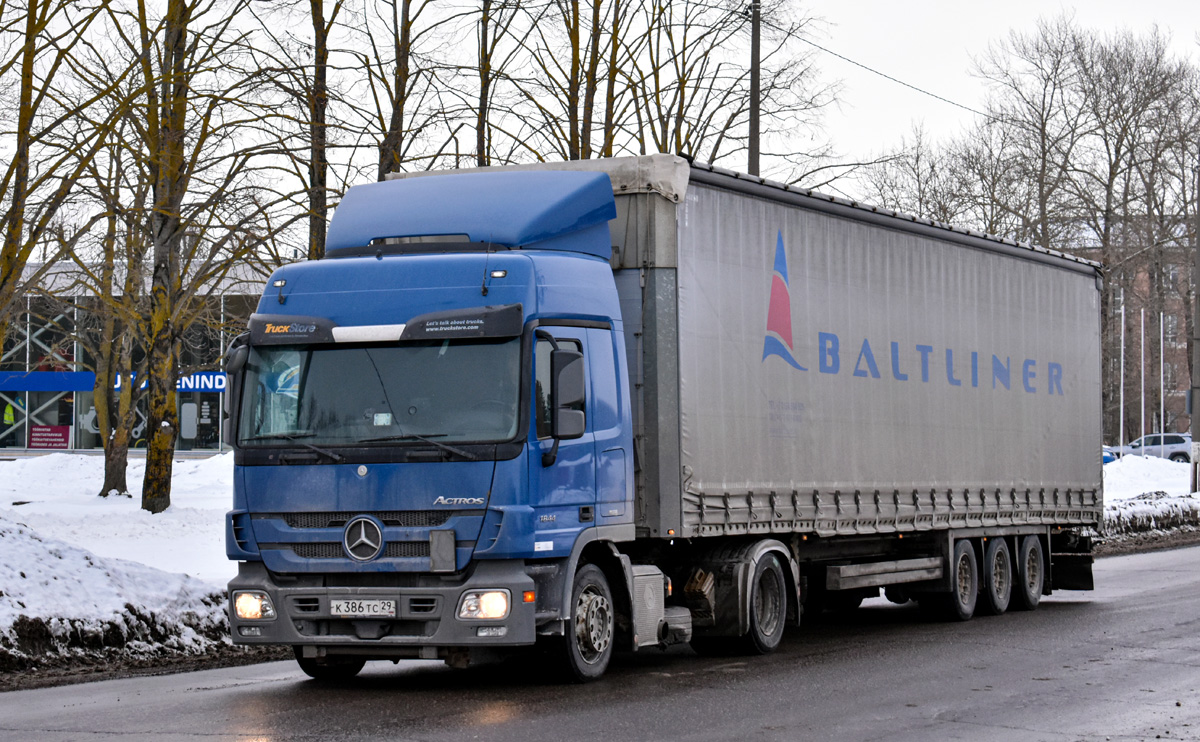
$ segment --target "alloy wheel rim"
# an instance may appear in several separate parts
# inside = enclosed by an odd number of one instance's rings
[[[575,621],[575,631],[576,643],[581,657],[586,664],[594,664],[600,660],[612,642],[613,626],[613,615],[610,601],[594,586],[588,586],[581,594],[577,603]]]

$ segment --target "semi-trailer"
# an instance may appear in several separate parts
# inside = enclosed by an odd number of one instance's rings
[[[805,612],[848,609],[881,592],[949,620],[1035,607],[1052,589],[1091,590],[1091,535],[1101,519],[1100,266],[1087,260],[664,155],[627,158],[420,174],[349,188],[329,224],[326,258],[282,266],[270,277],[248,329],[229,350],[228,436],[235,448],[234,503],[227,519],[227,552],[240,566],[228,589],[234,643],[291,645],[303,671],[323,680],[353,676],[367,660],[442,659],[453,666],[536,645],[574,680],[601,677],[614,651],[690,642],[698,650],[771,652]]]

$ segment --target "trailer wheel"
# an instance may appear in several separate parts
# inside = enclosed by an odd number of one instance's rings
[[[293,647],[296,660],[301,670],[310,677],[318,681],[327,682],[345,681],[354,677],[361,671],[365,664],[365,660],[351,657],[340,657],[306,658],[302,656],[302,647]]]
[[[974,546],[969,539],[961,539],[955,542],[953,553],[950,563],[951,591],[947,593],[924,594],[917,599],[922,612],[931,618],[955,621],[966,621],[972,618],[976,606],[979,589],[979,579]]]
[[[787,591],[784,573],[775,554],[767,553],[758,561],[750,584],[749,607],[749,631],[744,639],[746,649],[751,653],[766,654],[774,651],[781,642],[786,621]]]
[[[1011,607],[1015,610],[1033,610],[1038,607],[1044,586],[1045,573],[1044,569],[1045,561],[1041,541],[1036,535],[1029,535],[1022,539],[1018,548],[1016,563],[1016,574],[1017,578]]]
[[[1004,538],[996,537],[988,540],[984,552],[981,593],[982,600],[978,608],[984,613],[990,615],[1002,615],[1008,607],[1011,599],[1013,585],[1011,556]]]
[[[615,621],[614,604],[609,584],[602,570],[595,565],[589,564],[581,567],[574,578],[571,603],[571,613],[559,651],[567,677],[578,682],[586,682],[598,679],[604,674],[611,658],[614,644]]]

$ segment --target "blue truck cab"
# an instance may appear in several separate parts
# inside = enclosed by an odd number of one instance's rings
[[[230,586],[232,634],[237,643],[291,644],[309,674],[343,674],[368,658],[425,657],[464,662],[472,648],[534,644],[538,631],[561,635],[571,590],[564,588],[586,544],[634,539],[632,427],[620,306],[609,261],[609,220],[615,216],[612,187],[605,173],[501,172],[390,181],[350,188],[330,224],[326,259],[284,266],[272,274],[246,334],[230,354],[232,439],[236,450],[234,508],[227,516],[227,552],[241,566]],[[612,640],[601,636],[592,650],[603,654]]]

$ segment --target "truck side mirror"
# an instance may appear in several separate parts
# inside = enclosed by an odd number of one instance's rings
[[[224,396],[224,404],[222,425],[224,441],[231,444],[234,427],[233,421],[237,417],[238,407],[237,403],[240,396],[240,378],[249,356],[248,334],[244,334],[234,339],[225,357],[224,370],[227,375],[227,384]]]
[[[247,361],[249,353],[249,346],[245,344],[241,344],[230,348],[226,355],[224,366],[224,371],[229,375],[236,375],[243,369]]]
[[[551,397],[552,414],[551,423],[551,434],[554,439],[576,439],[583,436],[586,422],[584,410],[580,409],[585,399],[585,383],[583,354],[574,350],[553,350],[551,354],[551,376],[552,380]]]

